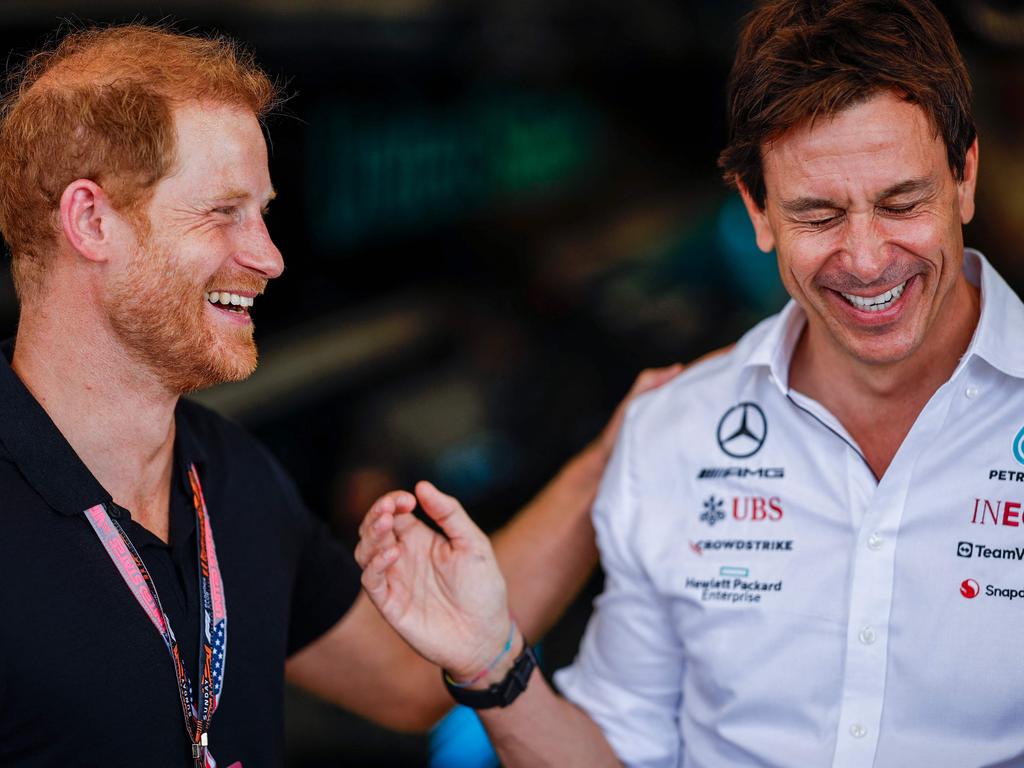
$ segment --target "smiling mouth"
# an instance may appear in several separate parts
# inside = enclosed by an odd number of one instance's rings
[[[846,301],[854,307],[860,310],[870,312],[879,312],[889,308],[898,300],[903,293],[908,281],[905,281],[900,284],[876,296],[868,297],[863,297],[841,292],[840,293]]]
[[[254,297],[249,297],[225,291],[210,291],[205,293],[205,298],[209,303],[222,310],[233,312],[240,314],[248,314],[248,309],[253,306],[254,301]]]

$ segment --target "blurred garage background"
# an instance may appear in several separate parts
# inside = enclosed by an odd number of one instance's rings
[[[148,3],[3,0],[0,39],[11,66],[63,26],[99,21],[166,20],[183,29],[218,30],[244,41],[293,96],[270,123],[272,175],[279,193],[268,222],[288,267],[254,312],[262,362],[251,380],[204,393],[196,398],[239,421],[264,440],[297,480],[309,504],[344,541],[353,542],[356,523],[377,494],[427,477],[461,498],[484,528],[496,528],[597,432],[640,368],[692,358],[731,340],[785,302],[773,259],[758,252],[739,200],[720,183],[714,161],[725,140],[724,89],[738,21],[751,4],[737,0],[273,0]],[[1024,3],[1008,0],[941,1],[974,75],[982,161],[977,220],[968,229],[968,243],[983,249],[1019,292],[1024,280]],[[328,765],[411,766],[446,764],[428,737],[391,734],[293,692],[288,697],[289,766],[300,768]],[[596,579],[543,646],[547,671],[570,661],[601,576]],[[6,268],[0,278],[0,336],[14,334],[17,310]]]

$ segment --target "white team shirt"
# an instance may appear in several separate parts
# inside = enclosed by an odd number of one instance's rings
[[[973,340],[954,373],[926,404],[882,479],[877,483],[851,436],[825,408],[788,387],[789,362],[807,318],[794,302],[746,334],[731,353],[697,366],[631,406],[593,511],[606,582],[573,665],[555,675],[560,690],[598,723],[621,760],[632,766],[707,768],[749,766],[931,768],[1024,764],[1024,304],[977,251],[965,251],[964,272],[981,289],[982,311]]]

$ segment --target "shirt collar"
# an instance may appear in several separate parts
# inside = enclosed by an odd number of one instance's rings
[[[27,481],[51,508],[64,515],[76,515],[97,504],[109,504],[112,500],[111,495],[89,471],[43,408],[12,369],[10,363],[13,355],[14,343],[12,339],[0,344],[0,442]],[[206,460],[201,445],[192,432],[179,404],[175,414],[176,427],[175,460],[178,467],[187,467],[190,462],[201,464]]]
[[[1005,374],[1018,378],[1024,378],[1024,345],[1021,341],[1021,334],[1024,329],[1024,305],[1014,291],[981,253],[973,249],[965,249],[964,272],[970,282],[981,289],[981,311],[978,326],[965,355],[966,360],[976,355]]]
[[[1024,345],[1020,341],[1020,331],[1024,326],[1024,305],[1016,294],[979,251],[969,248],[964,251],[963,271],[969,282],[981,289],[981,311],[977,327],[963,359],[964,363],[974,356],[980,357],[997,369],[1011,376],[1024,379]],[[772,380],[785,395],[788,391],[788,378],[791,359],[797,343],[806,324],[806,314],[792,298],[775,318],[766,334],[754,345],[743,367],[767,367]]]
[[[797,343],[806,324],[806,314],[794,300],[790,299],[771,324],[768,331],[754,347],[743,366],[748,367],[767,367],[772,381],[784,395],[788,392],[788,378],[791,359]]]

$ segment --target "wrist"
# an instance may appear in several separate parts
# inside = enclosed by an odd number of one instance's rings
[[[483,690],[505,679],[515,664],[516,659],[521,655],[526,639],[513,623],[513,633],[507,652],[476,681],[465,687],[470,690]]]
[[[523,643],[522,636],[510,614],[504,626],[500,649],[495,651],[498,643],[492,640],[486,641],[482,655],[477,656],[484,661],[471,662],[471,666],[450,668],[444,671],[447,682],[452,686],[458,688],[485,688],[492,683],[503,678],[521,650]]]
[[[521,638],[522,649],[502,679],[482,689],[472,689],[455,687],[445,676],[445,683],[449,693],[457,703],[479,710],[497,707],[505,708],[513,704],[526,689],[533,674],[537,667],[537,660],[527,641]]]

